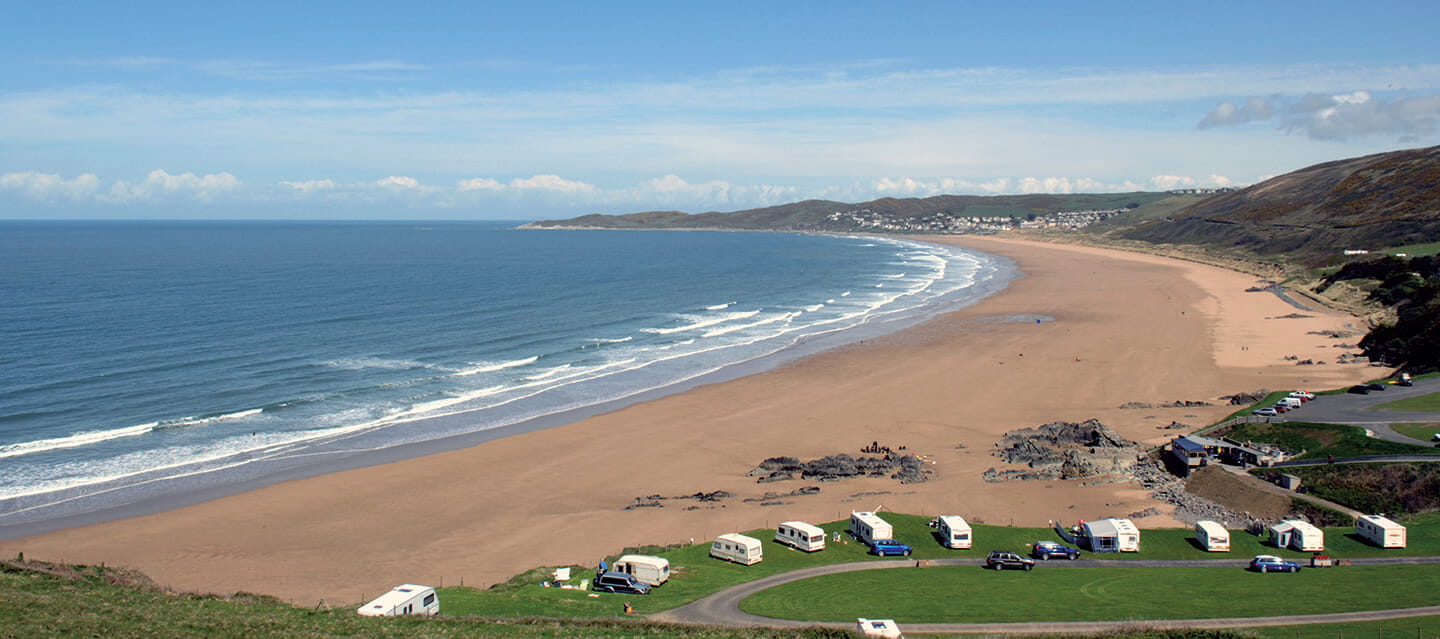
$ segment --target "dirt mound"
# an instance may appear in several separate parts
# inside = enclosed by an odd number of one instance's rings
[[[1252,518],[1266,520],[1278,519],[1289,514],[1292,508],[1291,498],[1267,492],[1253,485],[1248,484],[1228,471],[1214,466],[1200,468],[1192,473],[1186,482],[1186,491],[1218,503],[1234,511],[1248,513]]]

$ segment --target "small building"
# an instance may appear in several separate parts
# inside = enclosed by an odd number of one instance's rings
[[[1204,550],[1211,552],[1225,552],[1230,550],[1230,540],[1229,531],[1220,524],[1209,520],[1196,521],[1195,530],[1195,539]]]
[[[1316,552],[1324,550],[1324,532],[1317,527],[1304,521],[1296,520],[1286,520],[1268,527],[1271,544],[1278,548],[1287,548],[1307,552]]]
[[[857,629],[864,637],[878,637],[886,639],[900,639],[903,635],[895,621],[891,619],[875,619],[857,618]]]
[[[1101,520],[1086,522],[1082,525],[1083,532],[1088,541],[1089,549],[1093,552],[1101,553],[1110,552],[1139,552],[1140,532],[1129,519],[1109,518]]]
[[[395,588],[357,609],[357,613],[364,616],[436,615],[439,611],[439,604],[436,592],[432,587],[413,584],[405,584]]]
[[[1407,544],[1407,528],[1381,515],[1362,515],[1356,519],[1356,533],[1361,537],[1382,548],[1404,548]]]

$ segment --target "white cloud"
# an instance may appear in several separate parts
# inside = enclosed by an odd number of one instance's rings
[[[497,180],[486,178],[471,178],[457,181],[457,190],[462,191],[497,191],[503,189],[504,185]]]
[[[509,184],[509,188],[524,190],[537,190],[576,193],[594,192],[595,186],[579,181],[568,180],[555,175],[546,175],[538,175],[525,179],[514,179]]]
[[[1370,91],[1357,90],[1338,94],[1310,93],[1297,97],[1268,99],[1255,97],[1247,98],[1244,107],[1223,101],[1197,124],[1200,129],[1257,122],[1272,122],[1281,130],[1319,140],[1345,140],[1376,135],[1397,136],[1403,141],[1412,141],[1434,133],[1440,120],[1440,95],[1405,96],[1391,100],[1377,99]]]
[[[102,201],[120,203],[135,201],[150,201],[167,198],[187,199],[205,202],[211,201],[217,195],[236,190],[242,183],[231,174],[224,172],[199,176],[189,172],[173,175],[160,169],[149,172],[144,180],[134,183],[122,180],[114,182],[107,191],[99,194],[98,199]]]
[[[382,188],[401,189],[418,189],[422,188],[418,180],[412,177],[404,176],[389,176],[375,181],[374,185]]]
[[[99,179],[94,174],[83,174],[68,180],[56,174],[45,174],[32,171],[26,171],[0,175],[0,189],[20,191],[32,200],[45,201],[61,199],[70,200],[80,200],[92,198],[99,188]]]
[[[331,190],[336,188],[336,184],[330,179],[324,179],[320,180],[298,181],[282,181],[281,184],[288,186],[302,193],[310,193],[320,191]]]

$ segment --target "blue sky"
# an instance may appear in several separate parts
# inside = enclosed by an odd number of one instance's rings
[[[950,193],[1100,192],[1248,184],[1315,163],[1383,151],[1440,144],[1440,51],[1433,38],[1440,21],[1431,3],[809,2],[426,2],[75,3],[0,1],[0,218],[268,218],[523,219],[650,210],[735,210],[817,197],[849,202]]]

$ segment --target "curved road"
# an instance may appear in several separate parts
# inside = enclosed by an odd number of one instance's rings
[[[905,623],[902,630],[909,633],[1093,633],[1133,627],[1138,623],[1152,628],[1233,628],[1387,620],[1411,617],[1440,615],[1440,605],[1416,608],[1312,615],[1194,619],[1130,620],[1094,622],[958,623]],[[737,606],[742,600],[756,593],[779,585],[822,575],[868,570],[905,568],[917,566],[916,560],[881,560],[827,565],[774,575],[731,587],[681,607],[649,615],[649,619],[662,622],[748,627],[794,628],[812,626],[851,628],[855,622],[824,622],[775,619],[741,612]],[[1045,562],[1046,567],[1092,567],[1110,565],[1146,567],[1226,566],[1243,567],[1249,563],[1244,559],[1187,560],[1087,560]],[[1440,557],[1389,557],[1383,558],[1358,558],[1350,560],[1357,565],[1440,564]],[[981,566],[984,560],[976,558],[928,560],[931,566]]]

